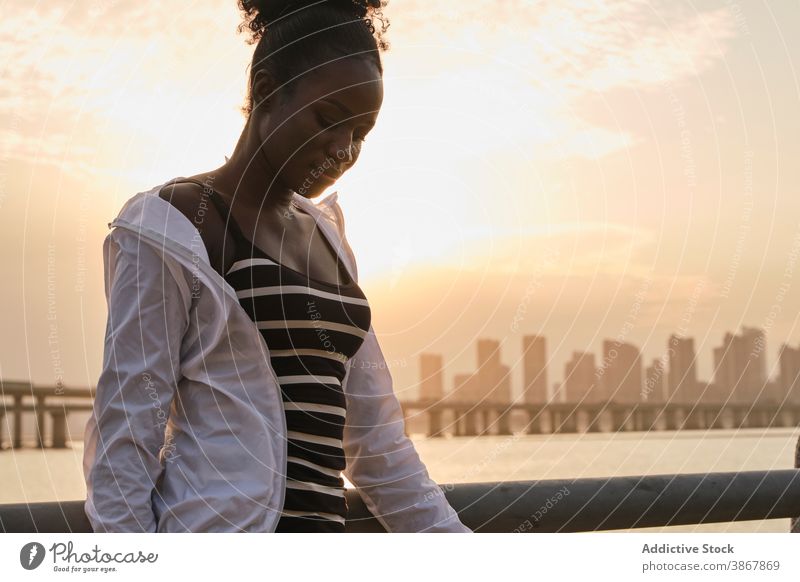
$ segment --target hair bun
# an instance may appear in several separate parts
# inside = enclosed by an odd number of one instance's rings
[[[244,13],[244,21],[238,27],[239,32],[246,28],[250,30],[252,34],[251,43],[256,42],[270,26],[294,13],[304,9],[313,9],[317,7],[330,6],[351,11],[355,17],[364,19],[374,35],[375,30],[371,19],[376,18],[383,23],[382,32],[386,30],[387,26],[381,13],[381,8],[386,5],[388,0],[238,0],[239,9]]]

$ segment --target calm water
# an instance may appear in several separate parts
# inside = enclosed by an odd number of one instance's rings
[[[782,469],[793,468],[795,449],[800,429],[747,429],[731,430],[571,435],[550,435],[507,437],[496,436],[476,438],[464,437],[430,440],[414,436],[414,443],[436,482],[468,482],[679,473]],[[0,452],[0,503],[80,499],[86,497],[81,465],[83,449],[81,443],[75,443],[72,449],[39,451],[27,449],[18,452],[8,451]],[[788,532],[789,519],[763,521],[657,528],[636,531],[740,532]]]

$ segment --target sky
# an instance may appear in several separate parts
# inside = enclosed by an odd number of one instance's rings
[[[593,351],[600,360],[603,338],[633,342],[642,348],[646,364],[663,355],[672,332],[695,338],[700,378],[711,379],[711,354],[726,332],[753,325],[767,331],[767,364],[773,375],[780,343],[800,344],[800,264],[800,114],[800,4],[796,1],[716,1],[607,0],[434,3],[417,0],[392,0],[387,7],[389,51],[383,53],[385,102],[356,166],[329,190],[338,191],[363,288],[372,306],[373,322],[401,399],[415,396],[420,352],[436,352],[446,357],[445,380],[474,369],[477,337],[501,340],[503,362],[512,367],[516,393],[521,387],[520,347],[525,333],[548,337],[549,383],[562,379],[564,364],[575,350]],[[0,234],[3,271],[0,378],[41,384],[94,385],[100,372],[106,316],[101,245],[111,221],[127,198],[173,178],[217,168],[232,150],[245,122],[241,113],[252,46],[235,30],[241,18],[234,1],[181,2],[179,11],[155,1],[0,2]]]

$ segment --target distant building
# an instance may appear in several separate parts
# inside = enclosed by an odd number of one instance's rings
[[[734,403],[753,403],[763,398],[766,381],[766,344],[763,329],[743,327],[741,335],[736,335],[726,332],[721,346],[714,349],[714,383],[721,396],[727,401]]]
[[[497,381],[491,392],[490,402],[495,402],[501,404],[509,404],[512,402],[511,385],[511,369],[509,366],[501,364],[497,377]]]
[[[628,343],[611,340],[603,340],[603,360],[601,366],[597,371],[604,396],[607,400],[623,403],[641,402],[642,398],[642,379],[643,373],[640,353],[637,347]]]
[[[664,391],[665,383],[665,366],[661,358],[655,358],[652,362],[651,366],[647,367],[645,373],[645,383],[642,392],[643,401],[659,403],[664,402],[665,395]]]
[[[588,352],[574,351],[571,358],[565,365],[564,380],[560,387],[564,396],[562,401],[571,402],[595,403],[602,401],[602,395],[596,380],[595,355]]]
[[[693,338],[682,338],[672,334],[667,343],[668,374],[667,379],[667,388],[670,401],[676,403],[697,403],[700,398],[698,391],[698,383],[696,369],[696,358]]]
[[[449,392],[446,398],[447,402],[451,404],[459,404],[472,405],[481,401],[480,386],[477,374],[471,373],[455,374],[453,381],[453,390]]]
[[[545,337],[536,335],[523,336],[523,398],[526,403],[543,404],[549,400],[547,390],[547,362]]]
[[[439,354],[424,353],[420,355],[420,400],[425,400],[439,402],[444,396],[443,357]]]
[[[566,402],[566,387],[564,382],[555,381],[552,385],[552,393],[548,395],[548,402],[559,403]]]
[[[476,373],[480,387],[481,396],[480,401],[503,404],[511,403],[510,376],[510,370],[500,362],[500,341],[482,338],[477,341],[477,369]]]
[[[792,348],[787,344],[781,344],[778,358],[780,371],[778,380],[779,392],[779,401],[785,401],[788,403],[800,403],[800,347],[796,348]]]

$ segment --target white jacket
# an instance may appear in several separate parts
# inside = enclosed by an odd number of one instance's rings
[[[97,384],[93,413],[85,429],[84,473],[87,487],[86,514],[95,532],[274,532],[284,501],[286,465],[286,426],[279,386],[263,336],[238,301],[233,288],[213,269],[198,230],[182,213],[158,196],[161,185],[135,195],[125,203],[104,242],[105,288],[108,310],[103,369]],[[404,430],[404,419],[373,327],[349,364],[343,385],[348,407],[343,442],[348,464],[344,474],[357,489],[369,509],[389,532],[468,532],[429,475]],[[317,205],[296,193],[295,201],[315,219],[357,281],[356,261],[345,237],[342,212],[335,192]]]

